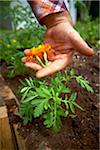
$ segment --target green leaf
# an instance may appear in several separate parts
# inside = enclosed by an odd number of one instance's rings
[[[20,92],[20,93],[24,93],[28,88],[29,87],[25,87],[21,89]]]
[[[77,93],[72,93],[72,94],[69,100],[70,101],[74,102],[76,99]]]
[[[71,93],[71,88],[66,88],[66,93]]]
[[[28,80],[30,79],[25,78],[27,79],[25,79],[29,87],[30,86],[31,87],[32,86],[30,81]]]
[[[25,86],[26,86],[26,84],[23,80],[19,80],[22,85]]]
[[[30,87],[28,88],[27,89],[23,95],[21,101],[24,100],[28,93],[30,89]]]
[[[30,101],[31,101],[39,95],[34,95],[36,96],[32,96],[27,98],[22,101],[22,103],[26,103]]]
[[[62,83],[61,82],[57,88],[56,86],[57,91],[59,94],[60,95],[62,93],[70,93],[71,91],[71,89],[67,87],[66,89],[66,85],[65,85]]]
[[[93,93],[94,92],[92,88],[89,84],[89,81],[84,79],[82,76],[76,76],[76,79],[79,84],[89,92]]]
[[[73,104],[78,108],[83,111],[85,110],[79,105],[75,102]]]
[[[67,117],[69,113],[70,112],[66,110],[65,113],[65,117]]]
[[[23,123],[25,125],[27,125],[29,120],[27,119],[29,118],[25,117]]]
[[[50,109],[50,106],[48,102],[47,101],[44,105],[44,109],[47,110],[48,110],[49,107]]]
[[[71,79],[72,78],[68,75],[67,74],[66,80],[67,84]]]
[[[37,93],[40,97],[44,97],[44,98],[52,96],[51,95],[51,94],[49,90],[48,91],[47,87],[40,86],[40,87],[36,89]]]
[[[69,108],[69,104],[68,106],[69,103],[70,102],[65,100],[66,109],[68,110]]]
[[[71,108],[72,113],[75,113],[74,106],[75,105],[71,102],[69,102],[70,110]]]
[[[32,86],[34,85],[33,82],[32,78],[30,77],[29,76],[29,80]]]
[[[70,74],[72,76],[76,75],[75,74],[75,70],[73,69],[71,69]]]
[[[62,107],[58,110],[57,111],[57,116],[67,117],[66,116],[66,115],[68,112],[67,110],[66,113]]]
[[[44,102],[41,102],[34,110],[34,116],[35,118],[38,117],[43,113],[44,109]]]
[[[61,121],[60,116],[56,116],[56,117],[53,123],[52,130],[56,133],[58,133],[60,131],[61,125]]]
[[[53,113],[52,112],[48,112],[48,113],[44,115],[45,121],[44,122],[44,126],[45,124],[47,128],[50,128],[53,124]]]
[[[42,102],[44,100],[42,99],[35,99],[31,101],[32,106],[33,105],[37,105],[36,106]]]

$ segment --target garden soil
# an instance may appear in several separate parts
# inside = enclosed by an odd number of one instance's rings
[[[99,51],[95,56],[90,58],[75,54],[77,55],[74,56],[74,60],[71,65],[73,69],[74,68],[75,68],[78,75],[82,75],[87,79],[89,80],[94,90],[94,93],[92,94],[83,89],[74,81],[70,83],[70,85],[73,89],[73,90],[78,92],[77,104],[78,103],[83,109],[84,107],[84,111],[83,111],[76,109],[76,115],[71,115],[67,118],[62,118],[62,124],[60,132],[55,134],[50,130],[52,129],[46,129],[41,118],[39,119],[33,119],[33,121],[26,126],[23,126],[22,121],[17,115],[13,114],[12,108],[13,108],[15,104],[14,99],[11,104],[8,101],[7,106],[9,115],[9,119],[11,124],[16,123],[18,123],[18,131],[19,133],[25,140],[26,149],[29,150],[99,150],[99,105],[100,107],[99,98]],[[5,64],[6,63],[3,63],[0,68],[3,76],[5,78],[6,82],[10,87],[13,91],[19,100],[20,100],[20,96],[17,94],[16,90],[20,84],[19,79],[24,79],[24,78],[29,76],[29,74],[28,74],[24,76],[18,76],[12,79],[8,79],[6,74],[7,72],[7,68]]]

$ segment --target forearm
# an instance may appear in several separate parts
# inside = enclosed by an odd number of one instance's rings
[[[28,0],[29,3],[35,15],[40,22],[41,22],[42,19],[47,16],[51,14],[57,13],[61,12],[66,11],[66,8],[64,4],[64,0],[63,0],[59,2],[59,0],[58,1],[52,0],[52,3],[51,0],[30,0],[32,1]]]

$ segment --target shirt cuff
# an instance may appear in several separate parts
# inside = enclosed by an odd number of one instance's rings
[[[38,2],[36,3],[32,2],[35,0],[31,1],[28,1],[35,15],[39,22],[40,20],[41,22],[41,19],[50,14],[64,11],[66,10],[66,6],[64,4],[64,0],[59,1],[61,2],[57,1],[54,2],[54,0],[49,1],[51,0],[40,0],[38,4]]]

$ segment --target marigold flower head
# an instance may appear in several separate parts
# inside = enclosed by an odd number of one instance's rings
[[[50,44],[43,44],[39,45],[36,49],[35,47],[31,48],[31,49],[27,55],[27,61],[32,62],[34,61],[33,57],[34,59],[37,55],[38,56],[40,60],[44,63],[45,59],[44,57],[44,53],[46,53],[46,58],[47,56],[46,60],[47,59],[51,58],[54,54],[54,50],[52,49]]]
[[[49,44],[41,44],[43,45],[39,45],[36,49],[34,46],[31,50],[31,51],[33,55],[37,55],[44,52],[48,52],[51,48],[51,45]]]

